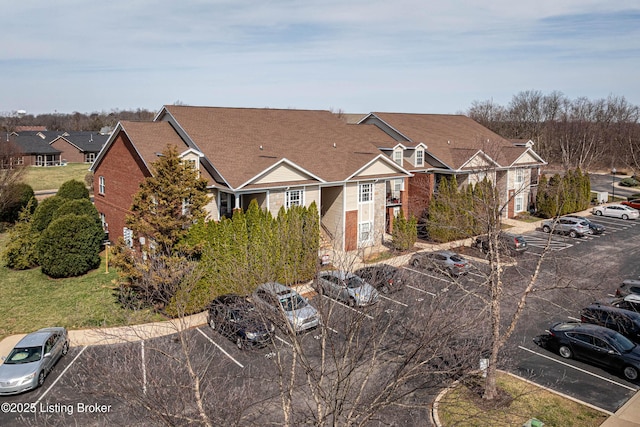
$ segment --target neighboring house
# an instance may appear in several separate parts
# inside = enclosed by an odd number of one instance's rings
[[[108,139],[109,135],[90,131],[76,131],[72,132],[66,132],[54,139],[50,145],[60,151],[61,159],[63,163],[93,163],[98,154]]]
[[[234,209],[247,209],[252,199],[275,216],[281,207],[317,204],[324,236],[331,240],[335,249],[348,251],[381,244],[387,220],[386,195],[389,180],[403,179],[412,175],[376,148],[393,144],[393,139],[375,127],[348,124],[337,115],[326,111],[198,107],[170,105],[163,108],[152,122],[120,122],[90,168],[94,173],[94,200],[113,241],[122,235],[130,245],[135,237],[124,223],[140,181],[151,174],[150,166],[167,144],[175,145],[185,160],[193,163],[208,182],[210,201],[208,205],[209,219],[218,220],[224,216],[231,216]]]
[[[359,120],[358,124],[373,124],[393,138],[394,144],[380,145],[379,149],[400,166],[412,173],[412,177],[390,181],[386,191],[389,203],[396,211],[402,207],[406,215],[413,214],[419,218],[428,206],[441,178],[455,175],[460,186],[477,183],[486,177],[497,186],[504,207],[503,215],[512,218],[519,212],[527,211],[535,198],[540,166],[547,164],[533,150],[531,141],[510,141],[493,132],[470,118],[460,115],[414,114],[396,113],[370,113]]]
[[[43,131],[26,131],[18,133],[14,132],[7,135],[7,140],[11,141],[18,147],[22,154],[22,156],[16,158],[16,164],[20,164],[28,166],[59,166],[61,163],[60,151],[50,145],[50,143],[57,136],[57,132]]]

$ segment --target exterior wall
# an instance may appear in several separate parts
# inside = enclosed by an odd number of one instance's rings
[[[205,206],[205,210],[207,214],[206,220],[220,221],[220,215],[218,207],[218,197],[219,193],[218,190],[214,189],[208,194],[209,198],[209,202]]]
[[[282,206],[285,206],[286,200],[286,189],[278,189],[274,190],[270,190],[268,198],[268,206],[260,206],[266,208],[270,211],[272,215],[276,216]],[[319,207],[320,203],[320,191],[318,186],[305,186],[303,187],[289,187],[290,190],[304,189],[304,206],[309,207],[314,201]]]
[[[386,202],[386,182],[380,181],[374,185],[374,225],[373,229],[374,237],[374,245],[381,245],[386,230],[386,214],[385,210]]]
[[[139,190],[139,184],[150,174],[124,134],[120,134],[110,147],[95,171],[94,176],[94,203],[98,211],[103,214],[108,225],[109,239],[114,242],[123,235],[123,229],[125,225],[125,216],[129,214],[133,196]],[[105,177],[105,189],[104,194],[100,194],[100,176]]]
[[[341,248],[343,247],[344,230],[344,209],[343,186],[337,186],[335,187],[323,187],[321,193],[321,203],[320,207],[321,219],[323,226],[327,228],[332,235],[334,242],[332,242],[334,247]]]
[[[254,184],[264,184],[284,182],[293,181],[305,180],[309,179],[309,177],[293,167],[287,164],[283,163],[267,174],[252,182]]]
[[[514,202],[512,212],[516,214],[523,211],[527,211],[529,207],[530,194],[531,190],[530,187],[532,170],[528,168],[520,168],[522,171],[522,183],[516,183],[516,168],[514,168],[507,171],[507,186],[508,190],[513,190],[513,198],[522,198],[522,208],[518,211],[516,207],[515,199]]]
[[[72,163],[85,163],[85,158],[84,153],[81,152],[75,147],[63,138],[59,138],[50,145],[54,148],[61,151],[60,155],[61,161],[66,161]]]
[[[413,215],[417,218],[421,217],[424,210],[428,208],[432,198],[435,186],[435,175],[430,173],[415,173],[414,177],[407,178],[407,184],[405,188],[407,188],[406,195],[407,201],[405,205],[403,199],[403,206],[406,206],[406,215]]]

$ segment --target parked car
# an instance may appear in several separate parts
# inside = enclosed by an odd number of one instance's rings
[[[637,210],[640,210],[640,199],[635,199],[627,201],[622,201],[620,204],[630,207]]]
[[[624,297],[631,294],[636,294],[640,295],[640,280],[630,279],[626,279],[616,290],[615,295],[618,297]]]
[[[321,322],[319,313],[310,303],[295,290],[278,282],[271,282],[259,285],[253,295],[253,299],[257,304],[266,308],[275,315],[275,321],[282,326],[286,323],[296,332],[300,332],[317,327]]]
[[[580,359],[592,364],[615,370],[622,373],[626,379],[633,381],[637,380],[640,369],[640,347],[624,336],[613,330],[593,324],[584,324],[576,322],[559,322],[554,324],[548,329],[548,333],[534,338],[534,342],[550,350],[555,351],[562,357],[567,359],[572,358]]]
[[[542,221],[542,231],[548,233],[552,232],[569,235],[571,238],[581,237],[592,233],[589,223],[582,218],[564,216],[560,218]]]
[[[498,248],[501,252],[509,254],[520,254],[528,249],[527,243],[524,237],[520,235],[516,235],[504,232],[500,232],[498,235]],[[474,244],[481,252],[488,253],[489,251],[489,238],[487,234],[476,238]]]
[[[606,231],[606,227],[600,224],[594,222],[587,218],[582,217],[575,215],[567,215],[564,217],[578,218],[583,220],[587,222],[592,232],[592,234],[597,235],[604,233]]]
[[[320,271],[316,278],[314,285],[317,291],[342,301],[351,306],[364,306],[376,303],[379,298],[379,294],[374,287],[355,274],[349,272],[337,270]]]
[[[612,329],[620,333],[635,342],[640,344],[640,314],[636,312],[609,305],[597,303],[593,303],[581,311],[581,322],[594,324]]]
[[[608,205],[597,206],[592,209],[593,214],[600,216],[604,216],[620,218],[625,220],[632,219],[636,219],[640,216],[640,212],[637,210],[628,206],[621,204],[610,204]]]
[[[467,259],[452,251],[446,251],[429,252],[420,252],[413,255],[410,261],[410,265],[417,268],[422,268],[430,270],[437,270],[455,277],[468,273],[470,269],[470,264]]]
[[[606,304],[640,313],[640,294],[630,294],[623,297],[619,297],[608,299],[610,300],[605,301]]]
[[[380,292],[386,294],[399,291],[403,288],[405,280],[405,276],[400,268],[387,264],[380,264],[361,268],[354,272],[358,276],[370,284]]]
[[[69,347],[68,331],[62,327],[43,328],[27,335],[18,342],[0,366],[0,395],[16,394],[42,386],[47,376],[61,357],[67,354]]]
[[[237,347],[240,349],[253,346],[258,347],[264,347],[270,340],[275,328],[272,323],[265,319],[252,303],[248,301],[246,297],[232,294],[217,297],[210,304],[208,310],[208,322],[210,327],[236,343]]]

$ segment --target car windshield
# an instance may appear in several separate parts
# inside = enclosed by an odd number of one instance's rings
[[[613,334],[610,338],[612,343],[617,349],[623,353],[626,353],[632,350],[636,345],[632,341],[620,334]]]
[[[307,305],[306,301],[298,294],[294,294],[296,295],[291,295],[287,297],[280,298],[280,303],[284,311],[292,311],[299,310],[303,308]]]
[[[41,351],[41,347],[22,347],[20,348],[14,348],[13,350],[3,363],[6,364],[19,364],[35,362],[41,360],[42,356]]]
[[[456,255],[453,255],[449,258],[454,262],[463,262],[466,260],[460,256]]]
[[[347,287],[353,289],[358,288],[363,286],[364,282],[360,277],[356,276],[351,276],[345,280]]]

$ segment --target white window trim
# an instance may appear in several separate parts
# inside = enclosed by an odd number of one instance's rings
[[[105,195],[105,177],[103,176],[99,176],[99,194]]]
[[[520,184],[524,183],[524,169],[520,168],[516,169],[515,170],[514,183],[516,184]]]
[[[524,211],[524,198],[522,194],[519,194],[515,196],[514,207],[516,213]]]
[[[394,149],[393,154],[393,161],[399,165],[402,166],[403,164],[403,153],[402,149]]]
[[[285,193],[285,207],[288,209],[292,206],[296,205],[301,206],[305,206],[305,192],[303,187],[302,189],[298,189],[286,190]],[[292,199],[291,196],[295,193],[299,194],[299,203],[292,203]]]
[[[373,196],[374,188],[373,183],[363,183],[358,185],[358,202],[359,204],[368,203],[372,203],[374,195]],[[370,197],[368,200],[363,201],[363,194],[366,194]],[[363,191],[364,187],[370,189],[365,193]]]
[[[418,148],[415,153],[416,157],[416,166],[420,166],[420,167],[424,166],[424,149],[422,148]],[[420,156],[417,155],[420,154]]]

